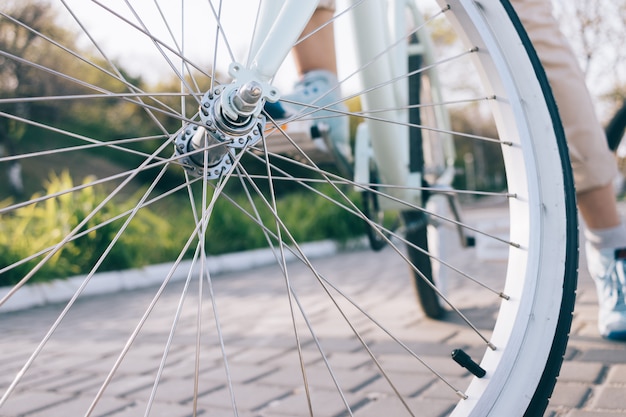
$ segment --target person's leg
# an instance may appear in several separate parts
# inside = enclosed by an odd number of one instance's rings
[[[613,184],[611,182],[607,185],[595,188],[577,193],[577,201],[579,210],[588,228],[593,229],[606,229],[619,226],[621,222],[615,199]]]
[[[577,193],[579,211],[585,223],[586,249],[588,268],[597,286],[600,305],[599,326],[602,336],[618,339],[626,339],[626,309],[624,269],[625,261],[621,255],[626,253],[619,250],[626,247],[626,229],[619,216],[612,183],[617,173],[617,166],[615,158],[608,148],[604,133],[595,113],[595,109],[576,58],[552,14],[552,6],[550,0],[511,0],[529,36],[546,71],[559,110],[569,147]]]
[[[292,92],[284,96],[279,106],[265,106],[268,113],[274,118],[286,119],[297,113],[309,114],[314,123],[319,127],[318,131],[326,131],[332,145],[344,159],[343,163],[349,163],[352,159],[349,137],[349,121],[346,115],[347,108],[343,102],[339,83],[337,77],[337,66],[333,27],[334,5],[334,0],[322,0],[304,30],[301,37],[302,41],[295,45],[292,51],[297,71],[300,77]]]
[[[337,75],[337,68],[336,53],[335,48],[333,23],[325,24],[333,18],[334,10],[327,8],[317,8],[302,34],[303,41],[297,44],[292,51],[297,71],[301,77],[310,71],[319,70],[324,70]],[[314,34],[307,38],[304,37],[317,30]]]

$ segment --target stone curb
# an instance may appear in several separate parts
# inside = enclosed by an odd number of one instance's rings
[[[107,294],[160,285],[173,268],[173,263],[164,263],[131,270],[105,272],[94,274],[82,291],[81,297]],[[86,276],[83,275],[24,286],[8,299],[0,308],[0,313],[12,312],[45,305],[69,301],[84,283]],[[209,273],[214,274],[242,271],[271,264],[276,261],[273,251],[268,248],[208,257]],[[306,256],[310,259],[333,255],[339,251],[348,248],[356,248],[362,246],[363,241],[358,240],[345,244],[340,244],[334,241],[324,241],[308,243],[300,245]],[[192,265],[191,259],[180,263],[179,267],[172,274],[171,281],[185,280]],[[13,287],[0,287],[0,299],[7,295]],[[297,258],[290,252],[286,252],[287,261],[293,261]]]

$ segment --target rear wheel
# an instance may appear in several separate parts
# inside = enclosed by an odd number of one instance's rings
[[[441,287],[437,288],[437,283],[434,279],[434,277],[429,248],[428,231],[428,220],[426,215],[421,212],[406,212],[403,216],[406,229],[405,236],[406,240],[412,244],[408,248],[408,256],[412,264],[415,268],[410,271],[414,276],[414,282],[418,300],[420,305],[427,317],[435,319],[441,319],[444,315],[445,311],[440,302],[438,291],[441,291]]]

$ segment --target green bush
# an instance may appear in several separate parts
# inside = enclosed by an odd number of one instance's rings
[[[74,186],[70,175],[66,172],[60,175],[51,175],[45,187],[45,195],[59,195],[0,215],[0,271],[31,255],[53,247],[66,238],[109,194],[104,188],[88,186],[77,191],[62,194]],[[189,210],[180,210],[181,205],[188,206],[189,202],[174,196],[168,207],[141,208],[98,267],[98,271],[119,270],[175,260],[196,226]],[[115,216],[133,209],[137,198],[130,197],[124,202],[110,201],[94,214],[78,232],[79,237],[68,242],[44,264],[29,281],[30,283],[88,273],[100,259],[126,220],[127,216],[110,222]],[[345,240],[363,233],[363,222],[331,202],[310,192],[305,193],[291,192],[277,201],[277,211],[286,228],[298,243],[326,239]],[[233,197],[238,207],[223,197],[217,200],[207,229],[206,248],[208,254],[213,255],[268,246],[267,239],[262,228],[241,209],[253,214],[251,202],[243,194]],[[36,258],[0,273],[0,286],[10,285],[20,281],[47,254],[43,253]],[[253,201],[264,226],[276,234],[276,220],[258,195]],[[191,257],[195,247],[192,243],[186,255]],[[288,241],[287,234],[282,232],[283,240]],[[323,189],[332,194],[332,189]],[[85,182],[94,180],[88,177]]]
[[[308,242],[326,239],[331,239],[341,242],[364,233],[363,221],[332,202],[311,192],[291,192],[277,200],[277,213],[285,227],[297,243]],[[263,247],[267,247],[267,239],[264,233],[263,227],[269,230],[276,235],[277,231],[276,221],[270,210],[260,197],[254,197],[253,202],[260,216],[263,228],[240,209],[225,199],[219,199],[212,214],[207,233],[207,251],[211,254],[217,254]],[[238,196],[233,200],[247,212],[252,213],[250,203],[242,196]],[[281,230],[281,235],[284,241],[290,243],[287,233]],[[323,187],[324,194],[333,194],[329,187]],[[339,197],[335,196],[336,200],[341,201]]]
[[[0,269],[13,264],[32,254],[52,248],[60,242],[85,219],[107,195],[104,189],[97,187],[87,187],[78,191],[63,194],[12,211],[8,214],[0,215]],[[125,218],[105,223],[133,206],[129,203],[109,203],[96,213],[77,233],[80,237],[67,243],[42,266],[29,282],[35,282],[89,272],[107,248],[124,222]],[[99,267],[99,271],[116,270],[145,265],[174,251],[169,237],[172,233],[171,227],[166,220],[143,208],[129,224],[126,230]],[[37,258],[6,271],[0,275],[0,286],[18,282],[47,254],[43,254]],[[45,187],[46,195],[58,193],[74,187],[68,172],[58,176],[53,173]],[[82,233],[98,225],[102,226],[87,233]]]

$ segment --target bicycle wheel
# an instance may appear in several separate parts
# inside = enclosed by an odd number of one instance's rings
[[[626,131],[626,103],[619,109],[610,121],[605,130],[609,147],[612,151],[616,151]]]
[[[404,211],[403,216],[407,229],[406,240],[417,247],[408,247],[408,255],[411,262],[416,268],[412,270],[418,302],[428,318],[441,319],[445,313],[438,291],[442,291],[446,287],[442,269],[434,270],[431,258],[439,259],[442,255],[442,246],[447,244],[446,239],[439,239],[440,228],[429,225],[429,217],[422,211]],[[435,110],[429,103],[438,102],[441,94],[435,72],[426,70],[433,62],[429,33],[424,29],[410,36],[407,73],[412,75],[408,77],[408,104],[409,110],[408,121],[410,125],[417,126],[423,125],[436,126],[443,132],[450,130],[449,116],[441,109]],[[419,173],[425,190],[429,188],[430,184],[442,187],[451,185],[440,180],[447,175],[447,157],[453,159],[453,155],[446,155],[446,145],[442,136],[448,133],[434,133],[419,129],[410,129],[409,136],[410,161],[411,171]],[[415,10],[409,14],[414,28],[423,25],[423,18]],[[423,196],[424,207],[428,207],[428,203],[430,192],[424,191]],[[434,211],[433,206],[426,211]],[[426,161],[431,165],[427,168]]]
[[[237,121],[252,124],[247,135],[236,135],[240,126],[208,124],[203,111],[215,104],[230,80],[224,71],[252,41],[258,7],[227,2],[214,9],[212,2],[187,3],[182,12],[156,2],[139,6],[62,1],[52,3],[59,16],[53,19],[44,3],[9,4],[0,15],[11,36],[0,30],[1,134],[18,139],[15,154],[0,157],[1,164],[21,162],[27,199],[2,194],[1,301],[0,346],[3,353],[0,406],[2,416],[59,415],[105,416],[147,415],[413,415],[492,416],[539,415],[546,405],[562,360],[573,308],[577,261],[576,212],[566,149],[546,81],[509,3],[458,1],[437,7],[425,23],[466,40],[464,46],[442,43],[434,67],[449,84],[447,101],[420,105],[448,106],[453,114],[490,112],[497,130],[492,136],[456,122],[455,144],[477,160],[489,151],[501,154],[504,191],[488,189],[477,177],[444,192],[462,195],[467,223],[423,211],[417,200],[401,201],[407,185],[390,180],[387,169],[403,163],[384,160],[379,144],[391,139],[370,133],[378,184],[344,178],[333,166],[314,162],[290,128],[299,121],[306,127],[317,121],[315,105],[285,126],[263,125],[265,116]],[[407,264],[422,279],[431,275],[410,262],[405,247],[425,254],[426,245],[412,244],[411,231],[373,224],[358,206],[354,188],[374,193],[380,208],[413,213],[477,234],[476,249],[452,249],[445,259],[428,254],[430,264],[453,272],[445,304],[452,310],[447,321],[431,322],[415,305]],[[308,239],[360,237],[364,220],[387,242],[387,249],[374,253],[359,250],[317,260],[302,242]],[[231,263],[249,265],[248,272],[216,276],[228,261],[214,254],[265,245],[273,265],[261,269],[258,251],[246,252]],[[393,109],[378,108],[374,99],[352,115],[384,126]],[[408,73],[396,80],[382,79],[345,95],[362,98],[379,87],[403,85]],[[211,53],[209,64],[175,33],[182,30]],[[271,132],[278,129],[290,152],[272,153]],[[358,7],[380,7],[380,2],[362,1],[337,14],[336,26]],[[13,312],[26,297],[48,306]],[[442,131],[441,127],[402,123],[400,128]],[[477,85],[459,87],[454,80],[473,80],[469,68],[475,68]],[[70,273],[78,278],[40,284],[36,282]],[[108,289],[128,291],[113,298],[95,295]],[[408,194],[438,192],[418,183]],[[131,77],[138,61],[150,75]],[[447,352],[473,359],[458,366]],[[131,272],[110,272],[146,264],[158,264]],[[391,54],[405,38],[389,40]],[[132,45],[130,59],[121,54],[124,45]],[[493,228],[495,219],[502,220],[504,232]],[[112,40],[112,33],[123,35],[123,42]],[[234,65],[230,74],[235,77],[242,67]]]
[[[415,269],[411,271],[414,276],[414,282],[418,301],[425,315],[430,318],[437,319],[441,318],[444,314],[444,310],[439,300],[438,292],[441,288],[434,279],[429,247],[429,243],[427,231],[427,221],[425,213],[419,212],[404,212],[404,220],[406,224],[406,240],[412,244],[408,249],[408,256]],[[421,271],[418,273],[414,270]]]

